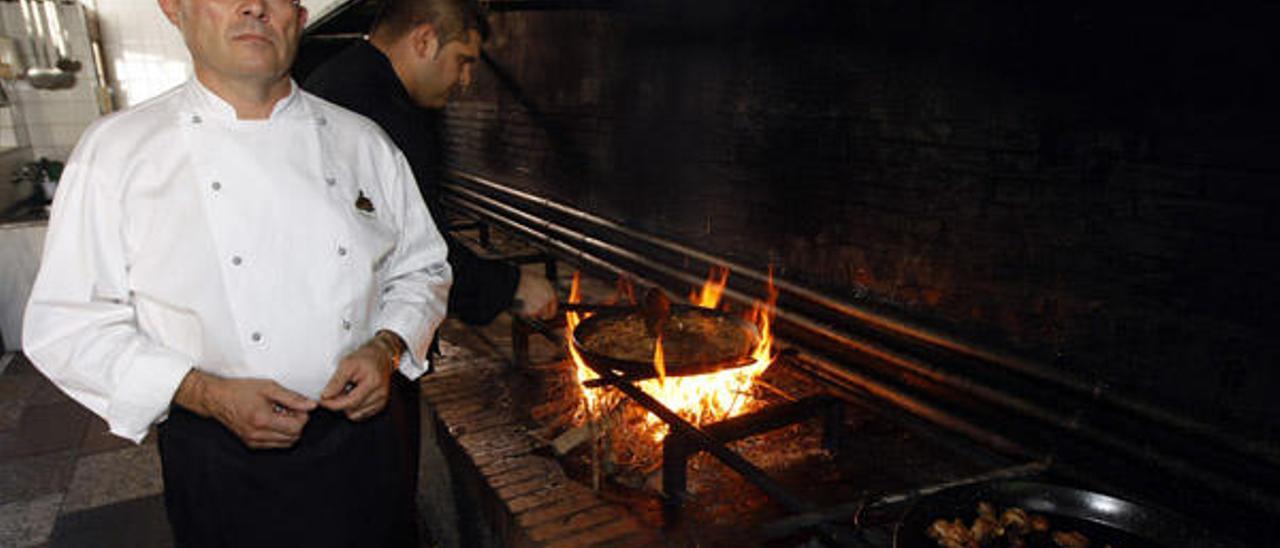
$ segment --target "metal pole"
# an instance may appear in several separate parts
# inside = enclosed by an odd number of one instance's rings
[[[1262,507],[1278,509],[1280,502],[1232,479],[1191,464],[1185,460],[1159,451],[1154,447],[1098,430],[1043,406],[1015,397],[886,348],[874,342],[857,339],[802,317],[779,311],[779,319],[836,342],[843,347],[852,348],[942,384],[1020,412],[1065,430],[1078,433],[1095,442],[1116,449],[1141,462],[1153,463],[1179,476],[1190,478],[1220,494],[1241,496]],[[620,256],[629,261],[678,279],[701,280],[595,238],[539,218],[466,189],[459,189],[466,195],[490,206],[539,224],[544,232],[536,231],[479,206],[459,201],[465,207],[541,238],[547,245],[562,249],[574,257],[603,266],[618,273],[632,273],[580,249],[584,247],[597,248]],[[873,381],[862,386],[867,391],[916,411],[927,412],[933,407]],[[965,434],[989,439],[999,451],[1007,451],[1018,446],[983,429],[968,425]],[[868,378],[825,361],[824,369],[830,374],[848,379],[859,379],[866,382]],[[552,232],[567,236],[579,245],[575,248],[552,240]],[[953,426],[964,427],[964,421],[950,421]],[[1227,446],[1219,448],[1229,450],[1234,448]]]
[[[1184,417],[1135,399],[1115,394],[1099,384],[1086,382],[1046,365],[965,341],[937,331],[842,301],[780,279],[775,279],[774,284],[780,291],[840,314],[897,334],[903,335],[980,360],[998,365],[1031,377],[1054,383],[1094,400],[1118,407],[1153,421],[1213,440],[1222,446],[1280,466],[1280,456],[1261,442],[1240,437],[1214,426]],[[510,188],[477,175],[454,170],[449,173],[458,179],[502,194],[618,233],[641,242],[708,263],[730,268],[735,273],[765,284],[769,275],[756,269],[668,240],[642,233],[613,221],[525,192]],[[751,302],[730,289],[725,292],[745,302]],[[451,190],[459,189],[459,185],[445,185]],[[680,280],[689,277],[681,272]]]

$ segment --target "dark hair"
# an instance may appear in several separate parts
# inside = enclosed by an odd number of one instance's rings
[[[398,39],[420,24],[429,23],[434,26],[441,46],[455,40],[464,39],[467,31],[476,30],[482,40],[488,39],[489,29],[483,8],[473,0],[382,0],[377,16],[374,21],[371,34],[381,39],[390,40]]]

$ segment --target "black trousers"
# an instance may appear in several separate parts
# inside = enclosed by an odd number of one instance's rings
[[[395,374],[388,407],[367,421],[353,422],[341,415],[319,408],[312,413],[300,439],[292,448],[277,450],[253,450],[217,421],[200,417],[175,405],[158,430],[168,516],[177,547],[278,547],[282,546],[333,547],[418,547],[416,496],[418,443],[420,439],[417,384]]]

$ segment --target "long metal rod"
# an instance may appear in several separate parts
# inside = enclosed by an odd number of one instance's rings
[[[1034,454],[1026,448],[1019,444],[928,403],[872,378],[836,365],[822,358],[801,353],[794,357],[804,364],[810,365],[805,370],[836,386],[855,389],[887,402],[914,415],[975,441],[998,452],[1023,458],[1036,458]]]
[[[580,247],[575,247],[549,237],[543,232],[517,221],[506,218],[477,205],[450,197],[449,202],[475,213],[482,215],[503,225],[516,232],[524,234],[547,248],[556,252],[568,260],[590,265],[605,271],[608,271],[620,276],[629,276],[632,280],[649,285],[661,285],[656,282],[647,278],[633,274],[626,269],[582,251]]]
[[[1272,512],[1280,511],[1280,501],[1234,480],[1192,465],[1180,459],[1156,453],[1153,449],[1113,435],[1080,425],[1075,421],[1045,410],[1021,400],[1015,400],[1019,405],[1030,406],[1021,410],[1048,422],[1085,435],[1094,441],[1126,454],[1140,462],[1153,462],[1175,475],[1191,479],[1217,493],[1230,498],[1241,497]],[[1025,452],[1020,446],[935,408],[896,389],[850,370],[813,357],[807,357],[806,361],[824,364],[820,369],[829,382],[834,378],[843,381],[834,384],[847,386],[854,385],[878,398],[888,401],[917,415],[983,442],[989,447],[1006,453]],[[907,361],[907,365],[914,367],[921,373],[962,388],[975,389],[980,396],[990,389],[947,374],[931,375],[929,366],[921,362]],[[567,248],[577,256],[588,259],[610,271],[624,271],[621,267],[587,253],[580,248]],[[533,231],[476,205],[468,204],[474,211],[518,230]],[[880,358],[898,358],[892,353],[873,354]],[[545,228],[552,228],[555,224],[543,222]],[[876,351],[876,347],[864,347],[859,349]]]
[[[1051,382],[1146,418],[1210,439],[1224,446],[1280,466],[1280,456],[1264,444],[1238,436],[1211,425],[1176,414],[1130,397],[1120,396],[1095,383],[1089,383],[1042,364],[968,342],[931,329],[838,300],[784,280],[774,279],[775,288],[838,313],[898,334],[906,336],[974,358],[1002,366],[1029,376]],[[665,239],[642,233],[613,221],[525,192],[496,183],[478,175],[454,170],[450,172],[454,177],[494,191],[619,233],[627,237],[708,263],[725,266],[735,273],[763,283],[767,282],[768,274],[738,263]],[[452,190],[460,187],[456,185],[445,185]]]
[[[1122,452],[1141,461],[1156,462],[1162,467],[1181,476],[1194,479],[1220,493],[1242,495],[1253,502],[1269,508],[1275,508],[1278,502],[1270,497],[1259,494],[1234,480],[1189,464],[1182,459],[1154,451],[1151,447],[1101,431],[1039,405],[990,388],[867,341],[862,341],[839,333],[804,318],[789,316],[780,310],[779,318],[796,323],[842,344],[895,364],[934,381],[1001,405],[1012,408],[1063,429],[1079,433],[1094,441]],[[544,241],[570,251],[574,256],[610,266],[610,270],[621,272],[627,271],[582,250],[582,247],[596,247],[612,253],[616,250],[627,260],[679,278],[690,276],[664,265],[656,264],[644,257],[514,208],[463,188],[464,195],[493,207],[542,225]],[[550,232],[557,232],[571,240],[577,240],[578,249],[551,240]],[[472,204],[467,209],[497,219],[496,213]],[[879,396],[891,399],[901,399],[902,394],[881,390]],[[830,372],[842,371],[851,377],[858,376],[844,368],[832,366]],[[1010,448],[1007,443],[1001,447]]]
[[[479,201],[490,207],[517,216],[530,223],[540,223],[542,230],[540,234],[523,224],[504,219],[505,223],[527,233],[538,234],[545,243],[572,252],[573,256],[600,265],[608,265],[608,269],[618,272],[628,272],[585,251],[588,246],[601,248],[611,253],[619,251],[625,259],[659,271],[664,274],[677,276],[683,274],[668,267],[653,264],[646,258],[623,250],[617,250],[608,244],[603,244],[587,236],[554,223],[534,216],[473,192],[463,189],[461,193],[471,199]],[[975,384],[930,368],[914,359],[900,355],[870,342],[858,341],[803,318],[793,316],[782,310],[777,313],[781,320],[795,324],[847,347],[856,348],[876,357],[926,373],[932,373],[931,378],[982,397],[993,397],[997,403],[1004,403],[1016,408],[1035,409],[1030,403],[1014,398],[1009,398],[988,389],[984,390]],[[483,208],[455,198],[454,202],[474,212],[497,218],[494,213],[488,212]],[[557,241],[561,239],[576,240],[576,246],[566,246]],[[550,235],[557,232],[561,237],[553,239]],[[1046,416],[1047,412],[1037,412],[1041,416]]]
[[[1114,435],[1087,428],[1075,428],[1079,432],[1085,434],[1093,441],[1125,454],[1137,462],[1153,463],[1168,472],[1186,479],[1190,479],[1225,499],[1242,498],[1273,513],[1280,513],[1280,499],[1259,492],[1251,486],[1191,464],[1182,459],[1165,454],[1157,454],[1154,449]],[[845,368],[813,356],[801,355],[797,358],[820,365],[823,374],[860,387],[877,396],[902,406],[926,418],[931,407],[895,389]],[[920,413],[911,406],[918,406]],[[997,436],[992,441],[1003,439]]]
[[[1120,447],[1135,455],[1145,456],[1147,452],[1127,442],[1091,428],[1072,417],[1066,416],[1031,401],[1011,395],[934,366],[874,342],[842,333],[801,316],[780,309],[777,313],[779,324],[788,323],[834,342],[842,348],[850,348],[891,364],[938,383],[1070,431],[1076,431],[1105,440],[1111,445]],[[518,216],[527,221],[540,223],[545,234],[557,233],[564,239],[575,241],[580,248],[579,253],[586,254],[581,248],[597,248],[666,275],[681,278],[690,278],[689,274],[654,262],[643,256],[601,241],[548,220],[542,219],[467,189],[460,189],[460,193],[487,206]]]
[[[816,369],[814,373],[825,374],[827,382],[837,381],[835,385],[847,387],[851,384],[876,397],[889,402],[918,416],[1007,454],[1027,456],[1031,453],[1021,446],[1007,439],[959,418],[921,400],[903,394],[869,378],[814,357],[806,357],[804,360],[827,365]],[[454,204],[491,219],[514,231],[540,241],[549,248],[561,252],[565,256],[594,266],[602,270],[619,274],[628,273],[625,269],[606,260],[585,252],[579,247],[573,247],[554,240],[526,225],[464,201],[454,200]],[[636,277],[639,281],[655,284],[642,277]]]

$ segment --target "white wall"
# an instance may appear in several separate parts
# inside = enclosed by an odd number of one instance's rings
[[[86,5],[96,13],[104,62],[117,109],[138,104],[185,81],[190,73],[190,59],[180,35],[164,16],[154,0],[86,0]]]
[[[99,116],[97,76],[94,68],[84,12],[78,5],[59,5],[59,14],[67,37],[68,57],[80,61],[83,67],[75,74],[75,85],[68,89],[47,90],[33,88],[24,80],[17,80],[5,86],[11,98],[20,111],[21,123],[25,126],[26,138],[34,158],[44,157],[65,160],[84,129]],[[31,53],[20,6],[13,2],[0,3],[0,31],[16,40],[25,60],[30,64]]]

